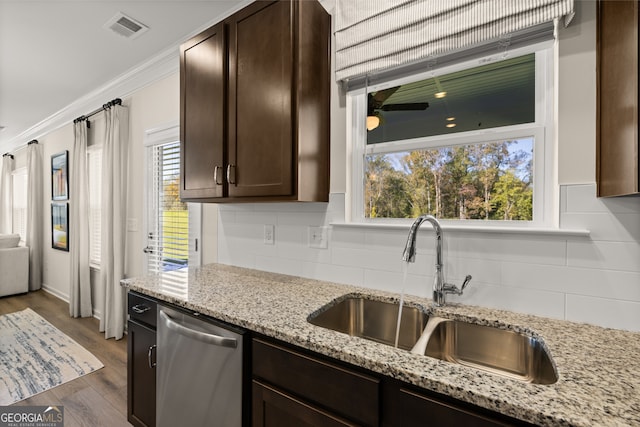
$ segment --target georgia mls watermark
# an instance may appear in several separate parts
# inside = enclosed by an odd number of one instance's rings
[[[64,406],[12,406],[10,407],[0,407],[0,427],[64,427]]]

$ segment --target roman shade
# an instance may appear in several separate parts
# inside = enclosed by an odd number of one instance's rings
[[[336,79],[346,81],[364,75],[469,48],[515,33],[564,17],[566,25],[573,17],[573,0],[364,0],[338,0],[336,11],[336,59]]]

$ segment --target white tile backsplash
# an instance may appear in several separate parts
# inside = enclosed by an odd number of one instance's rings
[[[640,331],[640,198],[597,199],[594,183],[561,186],[560,220],[561,228],[585,228],[591,231],[590,237],[585,238],[446,231],[445,236],[445,274],[448,281],[459,285],[466,274],[472,274],[474,278],[462,297],[449,297],[449,300],[629,330]],[[344,221],[344,194],[332,194],[328,203],[222,205],[219,213],[218,261],[223,263],[390,291],[400,293],[403,286],[401,256],[408,230],[336,227],[330,229],[328,249],[308,248],[307,228]],[[433,233],[425,226],[418,238],[418,252],[415,263],[409,266],[404,292],[430,298],[434,271],[434,248]],[[263,245],[263,224],[275,224],[275,245]]]

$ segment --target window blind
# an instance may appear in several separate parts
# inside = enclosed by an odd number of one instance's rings
[[[374,72],[411,63],[463,49],[467,49],[510,34],[564,17],[567,24],[573,15],[573,0],[375,0],[338,0],[336,11],[336,80],[348,80]]]
[[[90,147],[87,153],[87,164],[89,179],[89,221],[90,235],[89,239],[90,253],[90,264],[94,266],[99,266],[101,261],[101,222],[102,166],[102,149],[99,147]]]
[[[189,222],[187,206],[179,199],[179,188],[180,154],[179,142],[164,143],[151,147],[151,176],[149,200],[149,208],[148,263],[148,272],[159,272],[176,269],[186,266],[189,258]]]
[[[12,232],[20,235],[21,244],[25,242],[27,227],[27,185],[28,177],[26,168],[20,168],[12,172],[12,197],[13,201],[12,212]]]

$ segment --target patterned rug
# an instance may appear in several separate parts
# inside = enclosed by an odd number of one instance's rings
[[[32,310],[28,308],[22,311],[0,316],[0,405],[9,405],[99,369],[104,366],[96,357]]]

